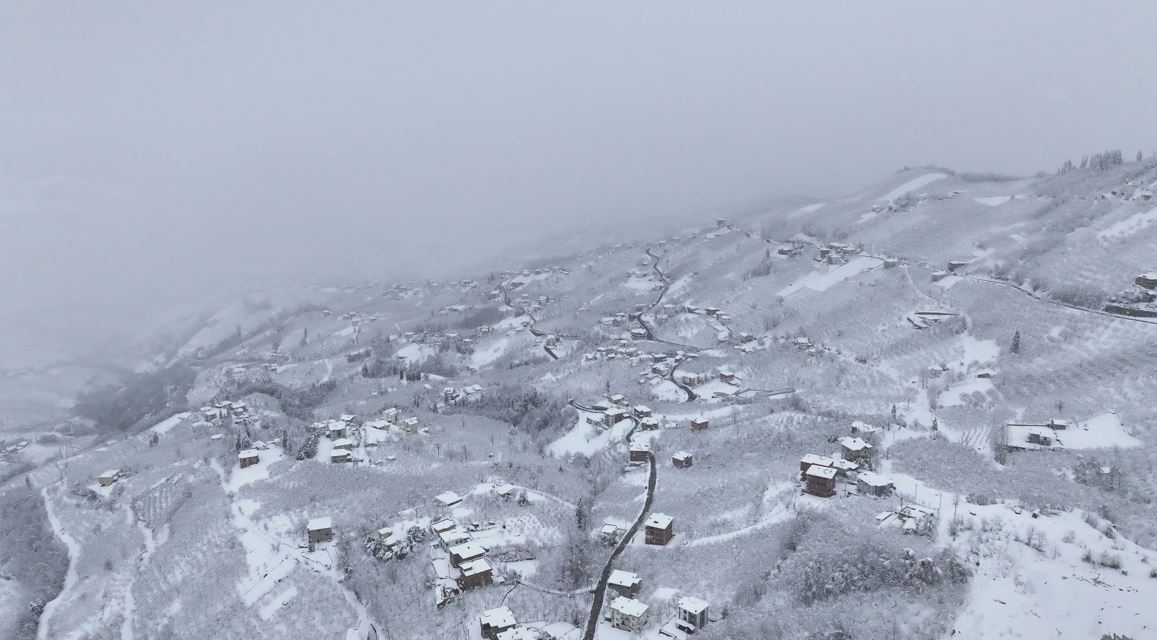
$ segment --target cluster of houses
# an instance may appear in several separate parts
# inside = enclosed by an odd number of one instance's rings
[[[817,247],[815,260],[829,264],[841,264],[846,263],[849,256],[855,255],[862,252],[858,249],[845,243],[836,242],[832,242]]]
[[[821,497],[835,496],[837,479],[842,478],[854,479],[859,493],[876,496],[889,495],[894,489],[893,484],[884,477],[870,471],[876,447],[859,435],[839,437],[840,457],[829,457],[809,453],[800,459],[800,479],[804,482],[804,492]],[[870,437],[873,432],[862,428],[856,429],[864,436]]]
[[[391,407],[383,410],[379,419],[365,421],[364,426],[368,428],[372,428],[385,431],[395,427],[405,432],[411,434],[420,432],[424,429],[421,425],[421,421],[416,417],[403,417],[401,410],[395,407]]]
[[[637,420],[641,429],[646,430],[658,429],[661,425],[658,419],[650,408],[645,405],[637,405],[631,406],[626,397],[621,394],[612,394],[605,400],[596,401],[590,406],[591,410],[602,414],[602,425],[606,428],[612,427],[621,421],[631,419]]]
[[[198,411],[200,420],[213,426],[224,427],[235,425],[254,427],[260,426],[260,418],[245,401],[237,401],[223,400],[215,403],[211,406],[201,407]]]
[[[607,583],[607,589],[614,598],[605,617],[614,628],[633,633],[640,633],[650,624],[652,607],[638,599],[643,582],[637,573],[616,569],[611,574]],[[661,625],[659,632],[661,636],[680,640],[708,625],[708,603],[700,598],[686,596],[678,599],[675,616]]]
[[[442,399],[445,404],[457,404],[462,402],[481,393],[484,388],[478,384],[472,384],[462,387],[458,387],[448,386],[443,389]]]
[[[430,531],[436,537],[438,546],[446,553],[452,573],[450,579],[454,581],[460,591],[489,585],[494,582],[492,566],[486,556],[488,549],[473,539],[469,531],[459,526],[457,522],[449,517],[430,524]],[[445,603],[445,599],[439,596],[439,604]]]

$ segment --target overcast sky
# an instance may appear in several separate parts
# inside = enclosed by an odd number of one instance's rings
[[[0,322],[8,325],[0,344],[53,328],[89,326],[69,338],[99,340],[109,321],[122,322],[186,293],[285,278],[431,276],[498,257],[540,234],[611,225],[624,219],[662,221],[730,209],[776,193],[850,193],[906,164],[936,163],[960,169],[1031,173],[1106,147],[1153,150],[1157,109],[1157,2],[1076,0],[931,2],[365,2],[66,2],[8,0],[0,8]]]

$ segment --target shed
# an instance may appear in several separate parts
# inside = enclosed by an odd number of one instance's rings
[[[333,442],[332,448],[337,449],[352,450],[354,447],[354,442],[347,438],[339,438]]]
[[[351,451],[344,449],[334,449],[331,451],[330,458],[332,463],[343,463],[350,462],[352,459]]]
[[[606,523],[599,529],[599,538],[604,544],[611,545],[617,544],[621,530],[615,525],[610,523]]]
[[[635,416],[639,418],[646,418],[652,416],[652,410],[648,407],[644,405],[635,405],[632,410]]]
[[[453,520],[448,518],[437,521],[430,525],[430,530],[436,535],[456,528],[456,522]]]
[[[707,418],[700,417],[694,418],[690,421],[690,426],[693,431],[700,431],[705,430],[709,427],[709,422]]]
[[[434,500],[443,507],[450,507],[459,504],[462,500],[462,498],[452,491],[447,491],[435,496]]]
[[[693,457],[691,453],[683,450],[675,452],[672,456],[672,463],[675,468],[686,468],[692,466],[693,462]]]
[[[100,486],[105,487],[109,486],[115,483],[119,477],[119,471],[115,470],[109,470],[100,474],[97,479]]]

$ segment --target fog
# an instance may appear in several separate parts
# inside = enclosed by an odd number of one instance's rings
[[[0,358],[35,350],[63,352],[131,335],[137,323],[183,300],[288,281],[438,276],[497,265],[519,266],[529,253],[550,253],[556,239],[578,231],[609,239],[615,229],[661,229],[681,221],[750,209],[774,194],[842,195],[907,165],[935,163],[956,168],[1025,174],[1054,169],[1066,158],[1111,147],[1152,150],[1157,61],[1151,40],[1157,5],[1146,0],[1105,4],[1077,0],[1013,3],[975,0],[965,3],[890,2],[576,3],[106,3],[6,2],[0,10],[0,267],[2,275]]]

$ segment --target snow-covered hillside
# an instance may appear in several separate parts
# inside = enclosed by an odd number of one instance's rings
[[[967,175],[939,168],[906,170],[845,199],[805,200],[645,242],[624,242],[459,281],[293,288],[245,299],[184,322],[155,370],[188,366],[193,373],[163,388],[181,397],[134,432],[92,443],[64,433],[5,452],[5,464],[36,463],[26,477],[41,495],[57,541],[69,552],[68,577],[39,620],[42,638],[277,638],[300,633],[327,638],[685,638],[693,624],[700,638],[1094,638],[1117,632],[1137,640],[1157,630],[1157,615],[1145,605],[1157,588],[1156,434],[1157,314],[1144,274],[1157,270],[1154,161],[1033,178]]]

